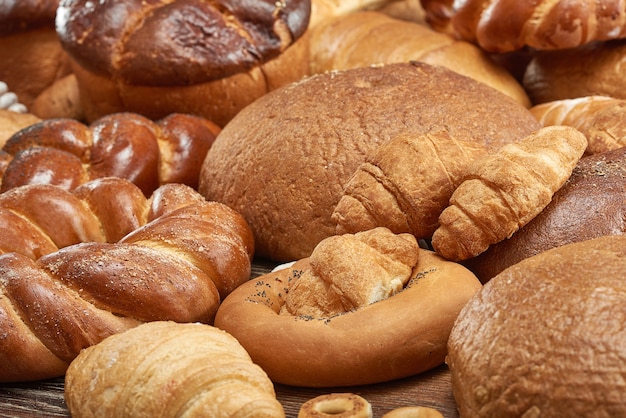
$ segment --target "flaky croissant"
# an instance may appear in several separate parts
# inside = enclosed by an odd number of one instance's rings
[[[332,214],[338,234],[363,231],[379,226],[386,227],[396,233],[410,233],[419,238],[429,238],[438,226],[438,216],[447,205],[451,195],[460,182],[467,167],[475,160],[487,154],[488,147],[484,144],[457,140],[444,130],[435,130],[421,135],[411,135],[401,134],[381,145],[371,152],[345,185],[343,193]]]
[[[469,259],[483,252],[491,245],[506,239],[531,220],[549,204],[555,192],[567,181],[587,146],[587,140],[581,132],[569,126],[553,126],[542,128],[519,141],[505,146],[469,167],[463,181],[455,190],[450,199],[450,203],[439,216],[439,225],[432,237],[432,245],[436,252],[449,260],[458,261]]]
[[[282,418],[286,415],[276,397],[273,384],[263,370],[251,360],[249,355],[236,339],[224,331],[208,325],[198,324],[182,324],[166,321],[159,321],[140,325],[123,333],[111,336],[100,343],[86,349],[70,364],[65,379],[65,400],[72,417],[161,417],[262,418]]]
[[[626,14],[622,2],[614,0],[596,1],[568,1],[562,0],[521,2],[517,0],[469,0],[465,1],[443,0],[420,0],[426,14],[426,20],[439,30],[445,30],[464,40],[478,44],[486,51],[495,52],[508,52],[518,50],[527,46],[540,50],[547,50],[572,48],[598,41],[624,38],[626,34]]]
[[[50,185],[34,185],[18,187],[0,195],[0,300],[0,381],[19,381],[43,379],[62,375],[69,362],[84,348],[98,342],[107,336],[148,321],[159,320],[211,323],[221,300],[240,284],[249,279],[254,244],[250,228],[239,214],[219,203],[206,201],[191,188],[178,184],[162,185],[148,200],[133,183],[117,178],[103,178],[86,183],[72,192]]]
[[[92,179],[111,176],[125,178],[136,184],[148,196],[163,183],[182,183],[197,189],[199,170],[206,154],[220,130],[214,123],[203,118],[185,114],[172,114],[156,122],[134,113],[118,113],[105,116],[87,125],[73,119],[64,118],[43,120],[17,132],[9,138],[0,153],[8,162],[1,174],[1,191],[26,184],[45,183],[53,184],[70,190]]]
[[[594,95],[568,99],[556,100],[535,105],[528,110],[545,126],[560,125],[571,126],[581,131],[587,137],[588,143],[586,154],[596,154],[620,148],[626,146],[626,121],[624,114],[626,107],[626,100],[607,96]]]

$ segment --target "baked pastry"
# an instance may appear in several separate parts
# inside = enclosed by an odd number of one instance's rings
[[[626,99],[625,88],[621,64],[626,54],[626,41],[622,40],[597,42],[576,48],[551,51],[540,51],[534,54],[525,71],[522,83],[533,104],[538,104],[558,100],[597,95]]]
[[[359,418],[373,418],[373,413],[371,405],[365,398],[353,393],[331,393],[324,394],[308,400],[302,405],[298,413],[298,418],[327,418],[331,416]]]
[[[207,199],[225,203],[242,214],[253,229],[257,245],[257,255],[279,261],[291,261],[309,256],[313,249],[322,239],[335,234],[335,223],[330,217],[342,194],[344,185],[370,152],[380,145],[401,133],[418,136],[437,129],[444,130],[459,141],[479,141],[489,147],[496,148],[519,139],[542,126],[525,107],[497,90],[443,67],[414,62],[364,67],[315,75],[293,84],[273,91],[246,107],[223,129],[207,154],[201,171],[198,189]]]
[[[285,414],[281,405],[277,400],[272,383],[262,369],[253,363],[247,353],[233,337],[216,328],[201,324],[181,324],[163,321],[158,321],[141,325],[123,333],[111,336],[100,343],[83,350],[70,366],[65,377],[65,401],[72,416],[88,417],[105,416],[143,417],[154,416],[199,416],[221,418],[253,417],[284,418]]]
[[[24,381],[62,376],[68,364],[82,349],[98,342],[107,336],[148,321],[159,320],[211,323],[220,301],[237,286],[249,279],[254,245],[250,229],[240,215],[222,204],[205,201],[195,190],[180,184],[161,185],[148,200],[134,184],[119,178],[104,178],[85,183],[72,192],[50,185],[32,185],[15,188],[0,195],[0,277],[0,331],[4,337],[0,340],[0,381]]]
[[[587,156],[580,159],[566,183],[556,192],[547,207],[532,220],[509,238],[491,246],[483,254],[462,263],[473,271],[482,282],[486,282],[506,268],[524,259],[549,249],[570,243],[582,241],[606,235],[626,235],[626,202],[624,198],[626,191],[626,147],[611,151]]]
[[[588,144],[585,154],[595,154],[619,148],[626,146],[626,121],[623,117],[626,106],[626,99],[621,99],[605,96],[589,96],[551,101],[533,106],[530,111],[544,126],[561,125],[571,126],[581,131],[587,138]]]
[[[88,125],[72,119],[48,119],[16,132],[4,145],[1,151],[11,156],[5,169],[0,173],[1,191],[28,184],[49,183],[71,190],[81,184],[92,179],[111,176],[124,178],[133,182],[148,196],[163,183],[181,183],[197,189],[199,173],[205,156],[220,130],[213,122],[196,116],[184,114],[172,114],[155,122],[137,114],[119,113],[105,116]]]
[[[486,51],[495,52],[508,52],[530,47],[536,50],[550,50],[572,48],[598,41],[626,38],[626,14],[621,3],[617,1],[582,1],[520,2],[512,0],[471,0],[465,1],[443,0],[421,0],[428,21],[433,23],[434,27],[449,31],[459,38],[477,44]]]
[[[413,375],[430,369],[443,363],[449,331],[458,312],[481,285],[477,278],[460,264],[448,261],[428,250],[416,249],[411,261],[409,248],[417,248],[416,239],[408,234],[400,237],[383,228],[367,231],[368,238],[342,236],[325,238],[316,248],[323,248],[322,252],[300,260],[291,265],[244,283],[227,296],[218,309],[214,324],[237,338],[255,362],[263,368],[274,382],[288,385],[310,387],[339,387],[383,382]],[[387,270],[383,275],[398,277],[390,282],[405,281],[406,285],[374,303],[354,304],[352,294],[377,293],[382,286],[366,281],[372,270]],[[319,292],[320,286],[308,285],[311,309],[307,309],[306,298],[296,295],[296,309],[283,309],[299,281],[312,279],[321,279],[316,283],[330,283],[324,293]],[[417,262],[409,271],[408,280],[403,277],[410,264]],[[344,309],[318,309],[339,304]],[[334,272],[342,279],[332,283]],[[363,249],[362,243],[367,243],[369,250]],[[359,275],[364,277],[363,283],[359,283]],[[372,258],[372,251],[379,254]]]
[[[550,202],[554,194],[567,180],[587,147],[587,141],[584,135],[574,128],[567,126],[552,126],[542,128],[515,143],[504,146],[483,159],[474,161],[465,174],[462,182],[453,192],[448,206],[440,214],[438,227],[433,234],[431,243],[436,252],[449,260],[462,261],[476,256],[485,251],[488,247],[509,237],[539,214]]]
[[[487,156],[489,148],[478,141],[458,141],[445,130],[441,129],[419,134],[400,134],[374,149],[359,166],[344,186],[343,193],[330,218],[337,224],[337,233],[352,233],[380,226],[386,227],[396,233],[410,233],[419,238],[430,238],[437,227],[440,213],[445,209],[454,190],[461,182],[466,170],[476,160]]]
[[[626,335],[622,320],[626,315],[626,284],[623,279],[626,266],[626,236],[604,236],[551,249],[526,259],[506,269],[491,280],[468,302],[459,315],[449,336],[447,361],[451,373],[452,389],[461,417],[496,417],[538,416],[571,417],[594,416],[623,416],[626,412],[626,400],[623,389],[624,364],[621,360],[626,347]]]
[[[489,55],[474,44],[456,39],[446,34],[437,32],[425,25],[390,17],[382,12],[374,11],[358,11],[349,14],[327,19],[311,29],[308,38],[310,45],[310,62],[312,74],[335,70],[342,70],[370,65],[400,62],[419,61],[434,65],[441,65],[454,71],[484,83],[504,93],[525,106],[530,107],[530,99],[520,84],[508,70],[494,62]]]
[[[7,140],[17,132],[27,127],[35,124],[41,122],[41,119],[34,115],[26,112],[24,113],[16,112],[6,109],[0,109],[0,147],[4,146]]]
[[[204,117],[222,126],[243,107],[265,93],[275,85],[298,80],[305,72],[298,64],[306,66],[306,60],[298,59],[301,50],[289,51],[291,46],[306,30],[310,15],[310,0],[260,1],[243,3],[236,1],[203,2],[198,0],[161,3],[147,3],[139,0],[93,3],[87,0],[69,0],[62,3],[57,12],[56,29],[63,47],[70,57],[79,88],[81,105],[88,123],[107,114],[124,111],[139,113],[151,119],[159,119],[171,113],[190,113]],[[285,65],[264,65],[285,53]]]
[[[61,46],[55,30],[55,15],[59,0],[21,0],[19,1],[4,2],[0,10],[0,80],[8,84],[10,89],[28,109],[39,94],[58,80],[71,72],[69,58]]]

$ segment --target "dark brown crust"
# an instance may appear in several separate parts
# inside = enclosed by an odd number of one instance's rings
[[[20,1],[2,2],[4,3],[0,10],[0,36],[5,36],[29,30],[43,27],[50,28],[54,28],[56,10],[60,0],[18,0]],[[7,3],[11,6],[6,6]]]
[[[86,0],[68,0],[61,3],[57,14],[56,29],[65,50],[82,66],[90,71],[132,84],[153,86],[166,85],[187,85],[210,81],[248,70],[275,57],[302,35],[308,25],[311,5],[307,0],[217,1],[185,0],[163,2],[135,0],[120,2],[93,2]]]

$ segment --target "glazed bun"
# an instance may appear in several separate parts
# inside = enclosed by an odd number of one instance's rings
[[[121,2],[93,2],[85,0],[69,0],[61,3],[56,17],[56,29],[64,48],[71,57],[81,94],[81,100],[87,121],[117,111],[138,112],[154,120],[172,112],[195,113],[222,125],[244,106],[266,92],[272,83],[292,81],[290,71],[297,70],[297,64],[281,70],[274,80],[263,65],[284,53],[305,32],[310,16],[310,1],[302,0],[242,2],[228,0],[205,2],[197,0],[177,1],[155,4],[137,0]],[[306,60],[292,60],[302,63]]]
[[[451,372],[453,394],[462,417],[519,417],[544,416],[548,417],[624,416],[626,412],[626,400],[623,389],[624,364],[622,360],[626,351],[626,329],[623,324],[626,313],[626,283],[623,278],[626,267],[626,236],[605,236],[552,249],[524,260],[505,270],[485,285],[463,308],[456,321],[449,338],[447,362]]]
[[[319,241],[336,233],[331,215],[343,192],[343,186],[371,150],[399,134],[418,135],[441,128],[460,141],[476,141],[490,149],[518,140],[541,126],[527,108],[495,89],[442,67],[414,62],[365,67],[319,74],[271,92],[245,108],[219,134],[208,153],[200,174],[199,190],[207,199],[224,202],[242,214],[253,228],[257,244],[257,255],[281,261],[290,261],[308,256]]]

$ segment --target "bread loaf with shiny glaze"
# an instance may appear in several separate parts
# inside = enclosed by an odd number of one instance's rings
[[[250,229],[241,216],[224,205],[206,201],[191,188],[176,183],[159,187],[148,199],[133,183],[117,178],[102,178],[83,184],[72,192],[52,185],[29,185],[16,188],[0,195],[0,331],[0,381],[24,381],[62,376],[69,362],[84,348],[97,343],[107,336],[145,322],[156,320],[211,323],[221,300],[250,276],[254,243]]]
[[[155,122],[137,114],[129,113],[118,113],[105,116],[88,125],[72,119],[64,118],[44,120],[18,131],[9,138],[1,150],[9,161],[2,174],[1,191],[28,184],[49,183],[70,190],[92,179],[111,176],[124,178],[134,183],[148,196],[162,184],[171,183],[182,183],[196,189],[200,169],[205,156],[220,130],[214,123],[203,118],[185,114],[172,114]]]

